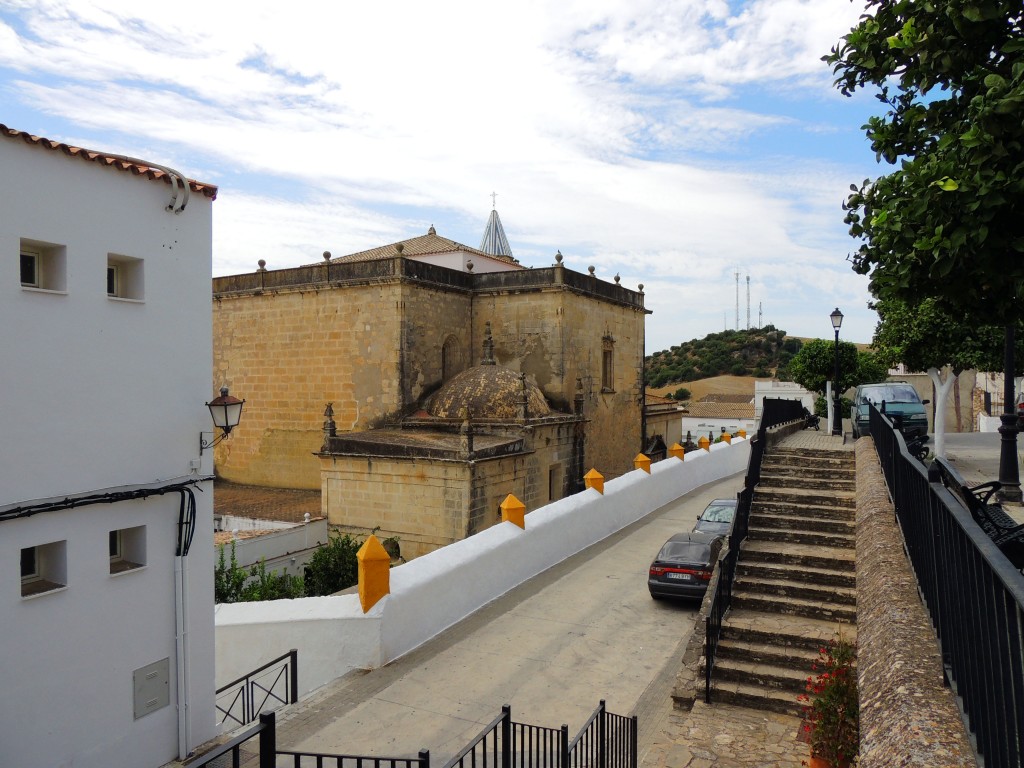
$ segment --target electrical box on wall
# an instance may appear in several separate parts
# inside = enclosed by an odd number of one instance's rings
[[[169,705],[169,657],[133,671],[134,706],[134,719],[138,719],[157,710]]]

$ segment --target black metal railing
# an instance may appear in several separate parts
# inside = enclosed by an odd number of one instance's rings
[[[605,701],[601,700],[597,708],[588,719],[574,739],[570,740],[567,726],[552,728],[513,722],[510,707],[504,706],[501,713],[485,727],[472,742],[446,763],[444,768],[636,768],[638,758],[637,729],[637,717],[617,715],[607,711]]]
[[[768,430],[803,418],[803,406],[800,400],[774,399],[766,398],[763,402],[763,409],[757,432],[751,439],[747,471],[744,480],[744,487],[737,495],[737,508],[729,534],[727,551],[718,564],[718,578],[705,620],[705,701],[711,704],[712,676],[724,618],[730,606],[740,546],[747,536],[749,528],[749,518],[754,492],[760,481],[761,466],[765,452]]]
[[[287,653],[265,664],[242,677],[223,686],[216,691],[216,705],[218,724],[232,728],[246,725],[256,720],[260,713],[268,709],[272,710],[298,701],[297,650],[293,649]]]
[[[259,715],[258,724],[240,734],[228,742],[206,753],[188,764],[188,768],[225,768],[229,763],[232,768],[240,768],[243,764],[250,768],[278,768],[282,763],[281,758],[293,768],[430,768],[430,758],[428,750],[420,751],[417,757],[393,758],[276,750],[276,712],[267,712]]]
[[[905,441],[889,419],[872,406],[870,410],[870,429],[923,600],[939,641],[946,678],[957,695],[967,725],[987,768],[1024,766],[1024,577],[1004,556],[963,505],[942,483],[938,466],[929,471],[907,451]]]

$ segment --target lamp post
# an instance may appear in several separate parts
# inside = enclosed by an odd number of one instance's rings
[[[838,307],[831,313],[830,318],[835,334],[835,359],[834,378],[833,382],[834,388],[834,406],[832,434],[838,436],[843,435],[842,424],[841,405],[839,383],[840,372],[839,351],[839,331],[844,317]]]

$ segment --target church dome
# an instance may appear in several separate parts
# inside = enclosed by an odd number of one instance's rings
[[[449,419],[480,419],[513,420],[520,418],[520,405],[525,394],[528,418],[550,415],[551,410],[541,390],[533,383],[510,369],[501,366],[484,364],[476,366],[456,375],[431,397],[426,409],[433,417]]]

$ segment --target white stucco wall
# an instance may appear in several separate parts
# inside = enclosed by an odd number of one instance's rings
[[[198,458],[199,431],[211,427],[204,401],[211,399],[211,312],[210,297],[212,200],[196,194],[180,216],[164,210],[170,199],[170,186],[7,138],[0,138],[0,168],[7,183],[0,185],[0,389],[0,509],[31,501],[130,485],[163,482],[190,474],[190,461]],[[0,669],[0,766],[159,766],[178,755],[178,723],[176,707],[174,555],[179,496],[175,494],[90,506],[0,522],[0,618],[6,662]],[[188,685],[192,696],[188,714],[193,746],[216,735],[213,706],[212,543],[212,483],[204,482],[196,494],[199,525],[188,562]],[[67,588],[28,599],[20,596],[20,549],[65,540]],[[19,277],[19,248],[22,238],[56,244],[64,249],[64,291],[24,290]],[[133,720],[133,669],[170,658],[170,705]],[[109,574],[108,531],[145,525],[147,566],[119,575]],[[105,291],[108,253],[143,260],[144,293],[141,302],[110,299]]]
[[[463,272],[467,272],[467,262],[473,262],[473,273],[485,273],[518,270],[522,269],[521,265],[514,264],[484,255],[462,251],[434,254],[411,257],[416,260]]]
[[[749,441],[736,438],[732,444],[719,443],[710,450],[688,453],[682,463],[674,457],[652,465],[650,476],[639,469],[605,483],[605,495],[591,489],[527,513],[525,531],[507,522],[391,569],[391,593],[363,616],[356,594],[273,602],[218,605],[216,611],[217,681],[221,686],[293,648],[298,648],[300,696],[354,669],[376,667],[400,657],[519,584],[698,487],[744,470],[749,458]]]

